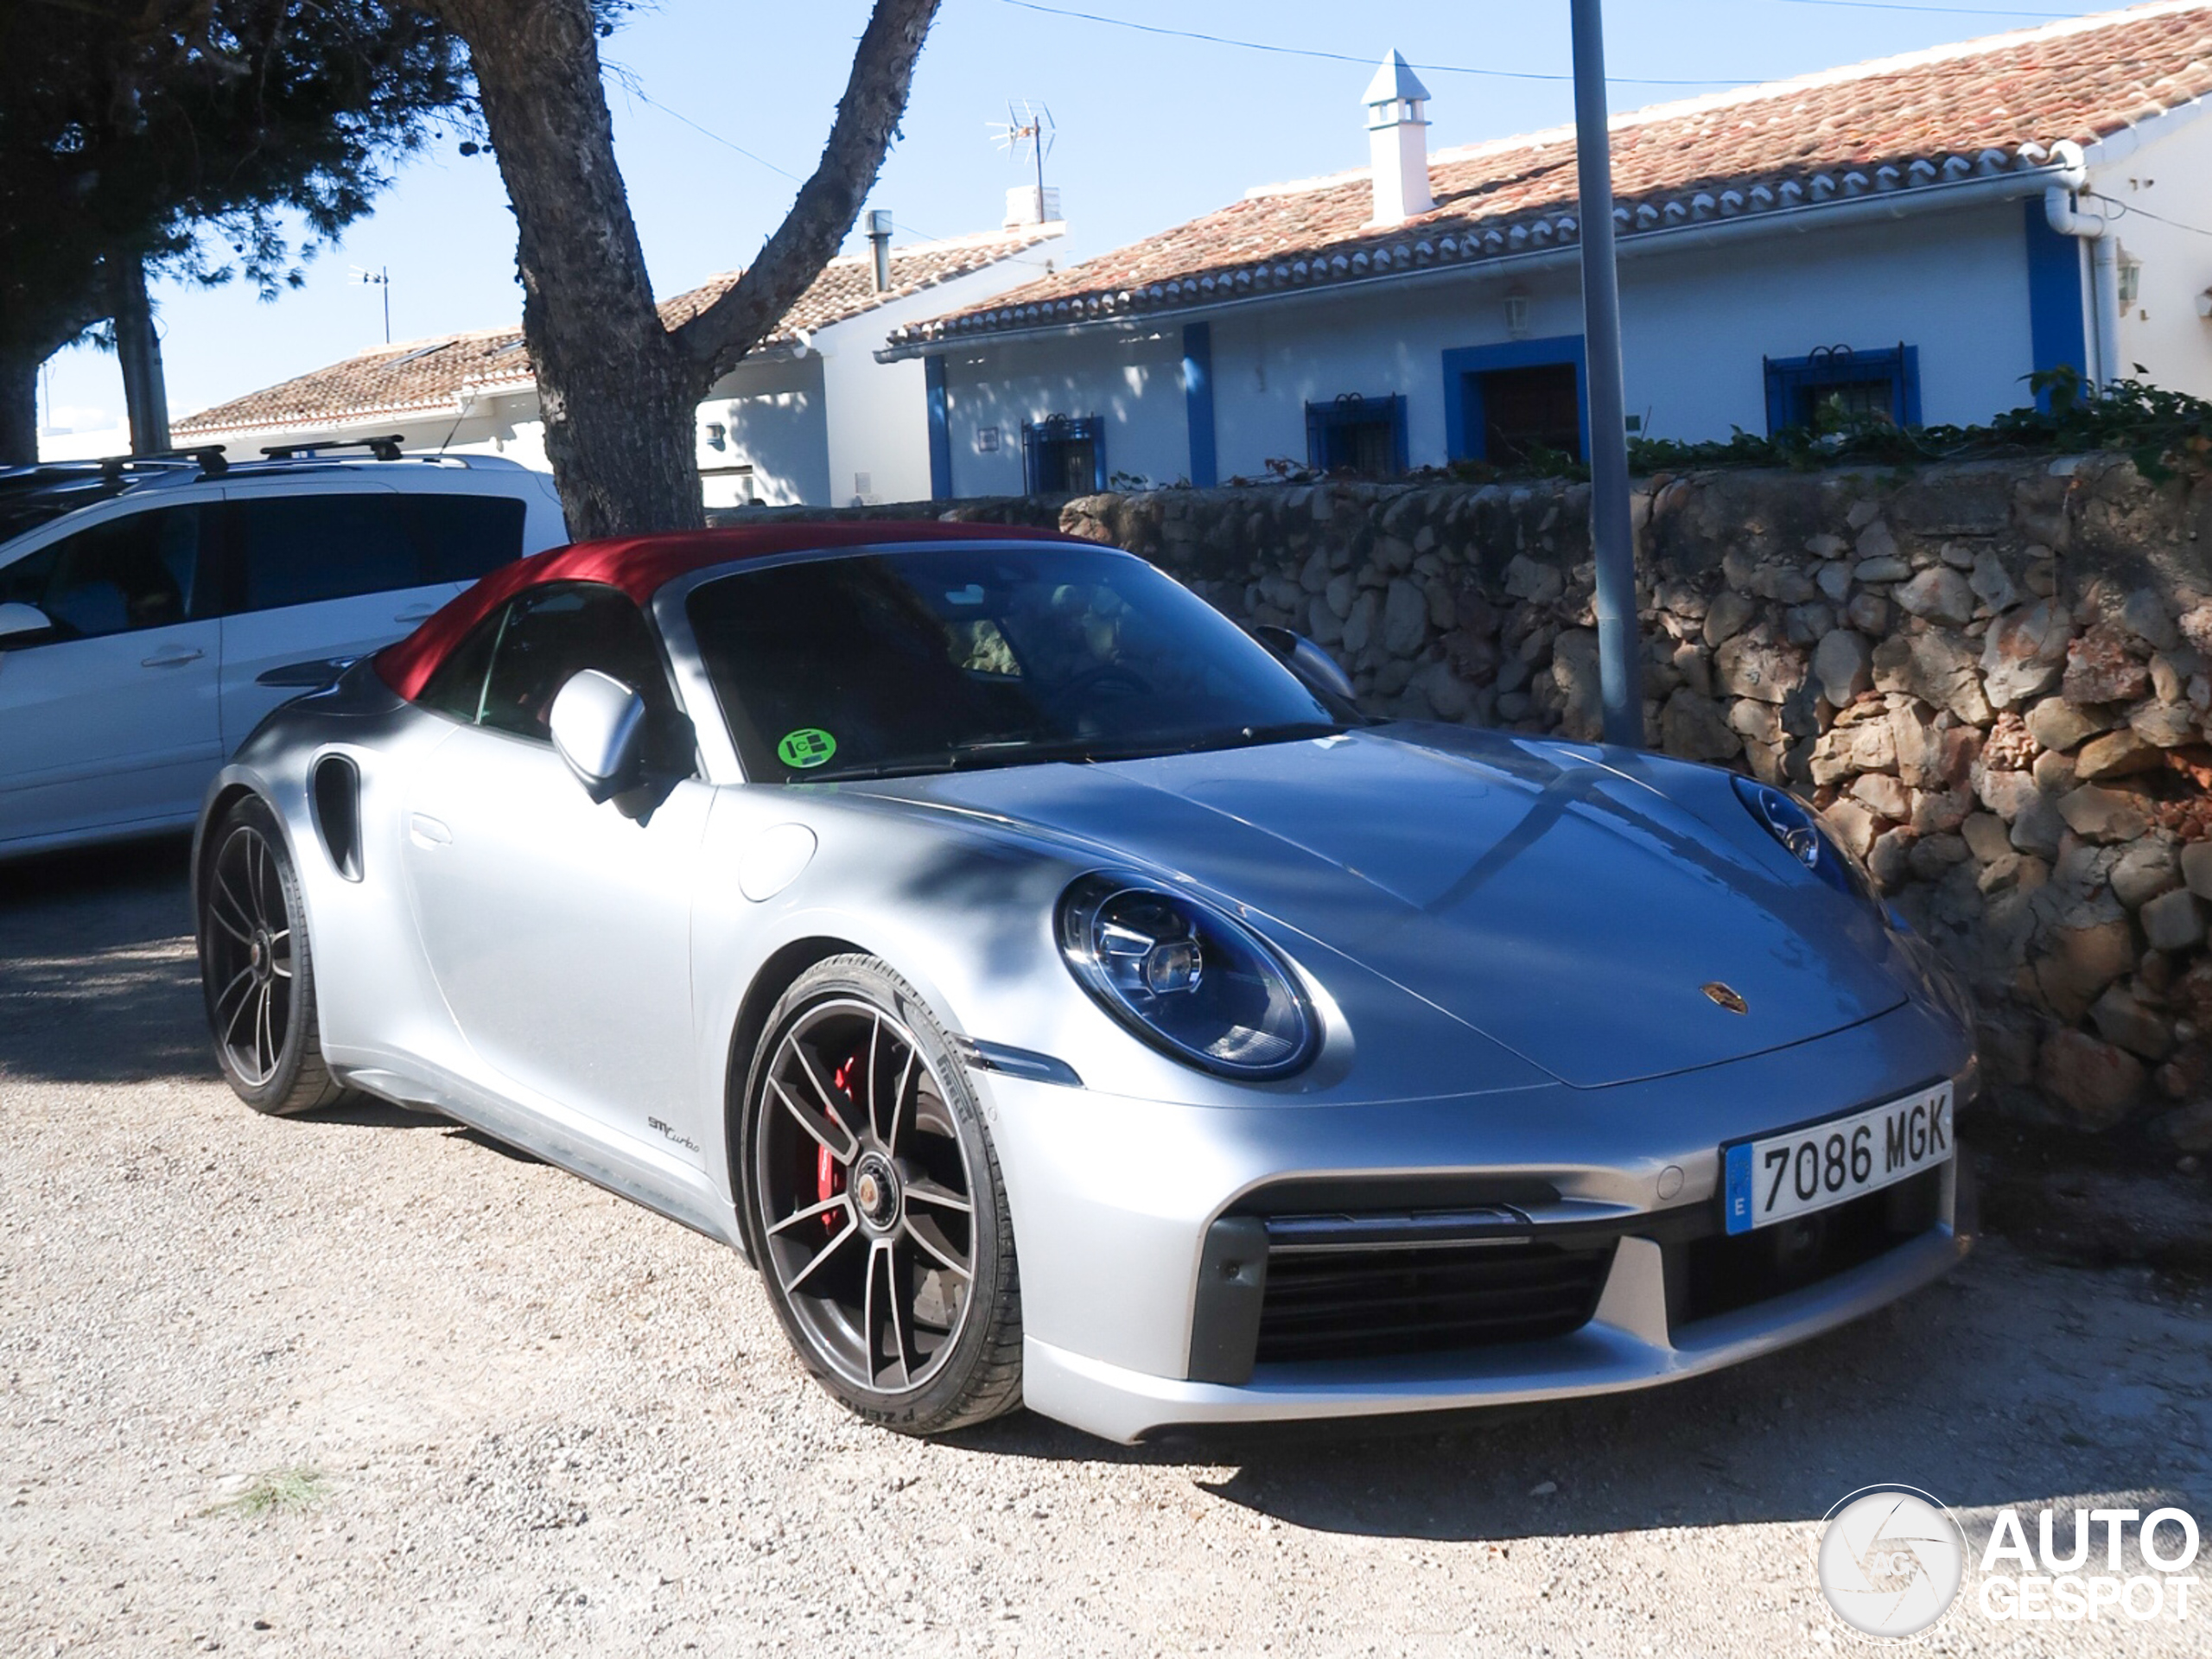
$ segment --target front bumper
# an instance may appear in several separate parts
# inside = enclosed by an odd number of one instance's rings
[[[1329,1361],[1258,1367],[1250,1383],[1231,1386],[1157,1377],[1080,1355],[1032,1338],[1024,1342],[1024,1398],[1030,1408],[1109,1440],[1130,1444],[1175,1427],[1414,1413],[1578,1397],[1649,1387],[1719,1370],[1778,1350],[1857,1319],[1938,1278],[1965,1254],[1967,1243],[1946,1222],[1877,1260],[1791,1294],[1695,1323],[1670,1337],[1660,1248],[1646,1238],[1623,1239],[1594,1318],[1578,1331],[1554,1340],[1370,1362]]]
[[[1938,1077],[1964,1077],[1973,1061],[1966,1039],[1937,1014],[1909,1007],[1810,1044],[1684,1075],[1600,1090],[1554,1090],[1349,1107],[1179,1108],[991,1075],[986,1090],[1014,1216],[1023,1287],[1026,1402],[1036,1411],[1111,1440],[1131,1442],[1171,1427],[1433,1411],[1643,1388],[1738,1363],[1854,1319],[1939,1277],[1967,1248],[1955,1224],[1955,1161],[1934,1174],[1924,1225],[1877,1254],[1807,1283],[1720,1313],[1688,1306],[1679,1256],[1684,1223],[1715,1217],[1722,1142],[1892,1097]],[[1480,1192],[1538,1182],[1556,1196],[1560,1228],[1614,1234],[1592,1313],[1567,1334],[1433,1351],[1268,1362],[1211,1382],[1206,1284],[1224,1265],[1208,1257],[1208,1238],[1224,1216],[1306,1182]]]

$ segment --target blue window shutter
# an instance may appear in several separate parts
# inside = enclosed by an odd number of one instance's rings
[[[1916,428],[1923,423],[1917,346],[1901,345],[1898,382],[1902,425]]]
[[[1040,494],[1039,437],[1033,423],[1025,420],[1021,428],[1023,452],[1024,492],[1030,495]]]
[[[1484,430],[1479,376],[1453,359],[1460,354],[1448,349],[1443,354],[1446,452],[1448,461],[1479,458],[1484,444]]]
[[[1096,417],[1090,417],[1081,424],[1091,442],[1094,458],[1094,492],[1103,493],[1108,488],[1109,476],[1103,423]]]
[[[1792,423],[1789,405],[1789,385],[1786,372],[1773,358],[1763,356],[1763,372],[1764,381],[1768,437],[1773,438]]]
[[[1394,471],[1401,475],[1408,470],[1408,439],[1405,397],[1403,394],[1394,394],[1390,400]]]
[[[942,357],[933,356],[925,359],[925,387],[931,499],[947,501],[954,497],[945,361]]]
[[[1184,326],[1182,365],[1188,431],[1189,478],[1194,486],[1209,489],[1218,481],[1210,323],[1200,321]]]
[[[1327,467],[1325,415],[1322,407],[1309,403],[1306,406],[1306,421],[1309,468],[1318,473],[1325,472]]]
[[[2087,382],[2087,333],[2084,315],[2084,245],[2081,239],[2061,234],[2050,227],[2041,196],[2032,194],[2024,200],[2029,294],[2029,319],[2032,370],[2044,372],[2062,366],[2072,367]],[[2049,412],[2048,391],[2037,395],[2036,406]]]

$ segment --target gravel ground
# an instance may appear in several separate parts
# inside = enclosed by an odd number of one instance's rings
[[[736,1254],[442,1121],[372,1106],[279,1122],[249,1113],[216,1081],[200,1036],[176,848],[0,870],[0,1654],[654,1652],[1098,1652],[1795,1654],[1853,1646],[1815,1586],[1811,1552],[1823,1512],[1862,1483],[1909,1480],[1986,1527],[1993,1509],[2127,1493],[2212,1515],[2212,1331],[2200,1293],[2133,1273],[2052,1267],[1993,1241],[1947,1283],[1844,1332],[1726,1376],[1607,1402],[1457,1418],[1383,1439],[1303,1429],[1124,1450],[1023,1414],[944,1443],[919,1444],[855,1426],[797,1369],[760,1287]],[[1967,1589],[1929,1643],[1937,1652],[2205,1654],[2212,1624],[1999,1625],[1979,1612]]]

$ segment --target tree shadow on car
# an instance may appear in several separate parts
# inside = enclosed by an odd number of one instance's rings
[[[1974,1262],[1958,1277],[1854,1325],[1728,1371],[1624,1395],[1364,1423],[1290,1424],[1173,1433],[1137,1447],[1110,1446],[1028,1415],[970,1431],[961,1441],[982,1452],[1186,1468],[1200,1491],[1287,1524],[1328,1533],[1448,1541],[1493,1541],[1749,1522],[1817,1522],[1846,1495],[1866,1485],[1902,1482],[1925,1489],[1957,1510],[2038,1504],[2071,1493],[2164,1492],[2187,1508],[2212,1494],[2212,1469],[2200,1427],[2133,1398],[2155,1388],[2078,1391],[2054,1368],[2024,1377],[2031,1344],[2055,1335],[2031,1323],[2049,1309],[2007,1306],[2005,1294],[2024,1276],[2010,1263],[1997,1284],[1977,1287]],[[1985,1299],[1970,1321],[1960,1319],[1974,1296]]]

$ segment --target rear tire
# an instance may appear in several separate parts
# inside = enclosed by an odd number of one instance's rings
[[[333,1104],[346,1092],[329,1074],[321,1050],[312,963],[303,901],[286,841],[270,809],[251,796],[226,812],[206,842],[199,883],[198,940],[204,1000],[219,1065],[235,1094],[258,1112],[289,1116]]]
[[[1014,1236],[997,1159],[967,1075],[941,1025],[912,987],[878,960],[854,954],[828,959],[804,973],[772,1008],[749,1071],[740,1126],[741,1207],[751,1253],[798,1356],[825,1389],[857,1415],[896,1432],[920,1435],[943,1433],[1014,1409],[1020,1402],[1021,1317]]]

